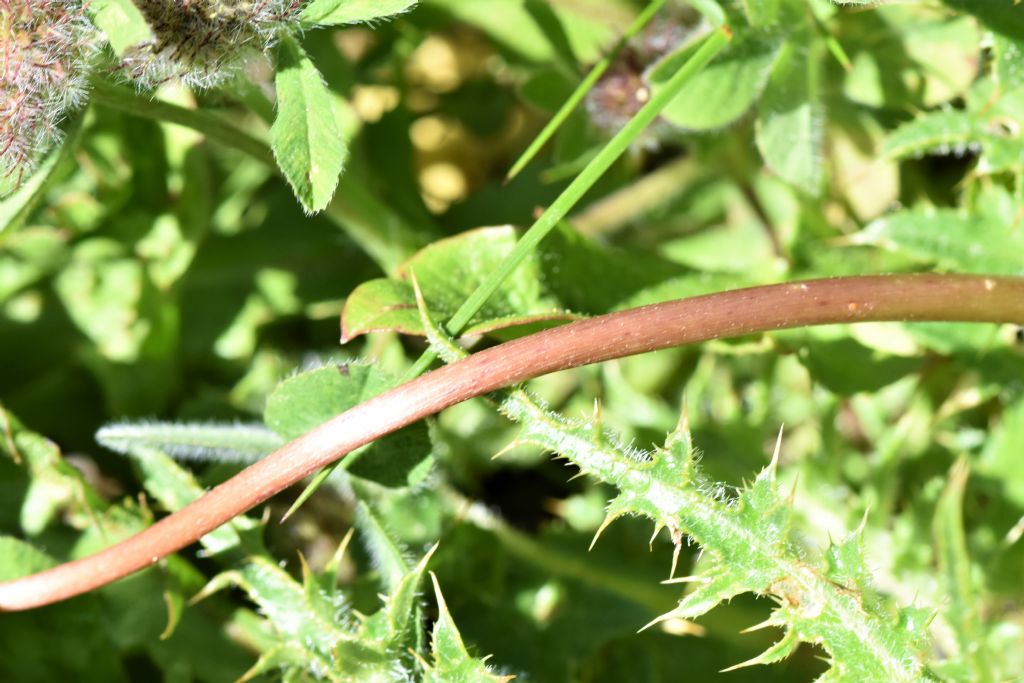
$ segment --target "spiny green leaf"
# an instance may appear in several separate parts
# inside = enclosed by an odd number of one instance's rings
[[[514,677],[494,674],[484,661],[469,655],[445,602],[436,576],[430,572],[439,613],[432,634],[432,649],[433,665],[428,668],[424,676],[425,683],[505,683]]]
[[[332,96],[319,72],[295,39],[287,36],[280,41],[276,53],[277,72],[275,81],[278,111],[270,131],[271,145],[277,162],[306,212],[313,213],[323,210],[332,198],[347,156],[345,139],[338,125]]]
[[[501,411],[522,425],[524,437],[570,460],[585,472],[620,487],[620,493],[609,507],[609,521],[624,514],[637,514],[654,519],[657,528],[668,527],[674,534],[685,533],[702,546],[710,563],[700,575],[691,578],[696,587],[677,607],[656,621],[699,616],[731,597],[748,592],[771,596],[780,602],[776,622],[794,631],[799,641],[820,643],[832,656],[842,681],[927,681],[917,644],[923,633],[923,623],[915,622],[912,629],[887,623],[887,617],[866,607],[860,593],[862,586],[840,587],[807,561],[802,551],[789,541],[792,514],[790,502],[777,491],[774,460],[734,501],[726,501],[698,476],[692,480],[664,479],[648,454],[636,453],[605,437],[594,423],[571,422],[538,406],[522,391],[507,392]]]
[[[231,585],[241,587],[261,611],[280,637],[279,651],[272,655],[274,661],[280,663],[287,662],[328,675],[335,670],[334,653],[341,641],[351,636],[347,627],[348,607],[339,595],[334,598],[334,613],[323,614],[323,600],[311,602],[304,588],[269,558],[253,555],[241,568],[222,573],[210,581],[196,599],[200,599]],[[257,667],[263,668],[266,663],[257,663]],[[331,674],[330,680],[341,680]]]
[[[356,526],[377,570],[381,576],[383,584],[388,591],[394,591],[409,571],[411,563],[407,557],[406,552],[383,527],[377,517],[365,502],[360,501],[357,509]]]

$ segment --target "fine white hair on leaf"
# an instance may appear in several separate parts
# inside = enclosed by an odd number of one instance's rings
[[[106,448],[136,458],[145,448],[155,448],[176,459],[185,460],[248,463],[258,460],[284,443],[281,437],[261,424],[141,421],[111,423],[101,428],[96,435],[97,441]]]

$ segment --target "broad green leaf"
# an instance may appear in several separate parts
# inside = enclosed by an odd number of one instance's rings
[[[1019,42],[1024,41],[1024,15],[1020,11],[1019,3],[1013,2],[1003,2],[999,0],[942,0],[945,5],[977,18],[986,27],[995,33]]]
[[[31,683],[61,680],[88,680],[100,683],[129,681],[120,661],[120,655],[114,647],[107,630],[107,618],[95,596],[82,596],[72,601],[22,613],[4,614],[0,621],[0,680]],[[0,536],[0,581],[21,577],[54,566],[54,560],[44,552],[21,540],[8,536]]]
[[[147,344],[164,344],[173,331],[174,321],[169,318],[169,305],[147,277],[143,264],[137,259],[126,254],[122,244],[108,238],[94,238],[78,243],[73,253],[71,262],[56,278],[56,289],[72,319],[86,336],[92,340],[101,355],[113,361],[128,362],[137,360]]]
[[[1003,35],[995,34],[993,44],[996,62],[995,73],[1001,88],[1008,91],[1024,87],[1024,36],[1013,38]]]
[[[369,281],[358,287],[347,300],[343,315],[343,341],[347,342],[369,332],[391,330],[404,334],[421,335],[422,329],[415,305],[414,291],[411,284],[400,280],[378,279]],[[574,320],[579,316],[552,307],[532,313],[527,310],[519,314],[496,314],[487,307],[478,314],[479,322],[471,323],[464,331],[465,336],[492,333],[508,328],[526,326],[534,327]],[[453,313],[458,307],[447,306],[435,296],[430,296],[431,310],[440,310],[439,317]],[[443,295],[447,290],[432,289],[432,294],[436,291]],[[500,289],[496,296],[502,296]]]
[[[856,393],[877,391],[919,370],[924,363],[921,358],[889,355],[869,348],[848,337],[829,338],[811,330],[776,333],[776,337],[785,349],[792,343],[792,349],[811,374],[814,380],[838,395],[848,396]]]
[[[57,563],[49,555],[30,544],[10,536],[0,536],[0,581],[7,581],[48,569]]]
[[[21,470],[18,475],[5,477],[0,483],[18,502],[19,507],[17,520],[22,531],[29,536],[39,535],[61,514],[74,523],[84,526],[94,522],[94,512],[105,508],[105,503],[92,487],[85,482],[81,473],[64,460],[57,445],[39,434],[25,428],[14,414],[0,402],[0,457],[10,459]]]
[[[264,417],[266,425],[286,440],[294,439],[342,412],[390,388],[395,380],[374,367],[360,364],[340,364],[306,372],[285,380],[276,388],[267,401]],[[350,473],[389,486],[405,486],[418,483],[422,476],[432,449],[426,426],[422,421],[383,438],[356,459],[346,467]]]
[[[919,116],[900,127],[887,137],[881,153],[896,158],[903,158],[922,155],[928,153],[945,154],[966,152],[978,137],[978,127],[974,116],[969,113],[961,111],[940,111]]]
[[[824,124],[819,91],[819,51],[817,42],[804,37],[787,43],[782,50],[771,75],[760,104],[756,137],[758,147],[769,169],[785,180],[811,196],[818,196],[822,186],[824,158]]]
[[[582,315],[609,311],[636,293],[682,273],[686,270],[656,256],[603,247],[569,230],[555,230],[531,257],[520,265],[474,317],[463,333],[467,334],[495,333],[506,328],[516,327],[515,334],[571,320]],[[423,333],[410,278],[414,275],[432,315],[439,319],[448,319],[515,246],[518,233],[509,226],[470,230],[455,237],[438,241],[422,250],[400,268],[396,279],[373,280],[359,286],[348,299],[342,316],[343,342],[370,331],[393,330],[413,334]]]
[[[130,449],[141,476],[142,482],[149,494],[158,501],[169,511],[174,512],[181,509],[201,496],[205,491],[191,473],[176,463],[165,453],[158,449],[145,446],[135,446]],[[228,524],[220,527],[201,538],[200,542],[207,551],[212,554],[220,553],[238,547],[242,541],[239,533],[258,527],[257,522],[244,516],[238,516]]]
[[[67,235],[56,229],[41,226],[22,229],[13,234],[4,237],[2,251],[0,255],[0,302],[4,302],[64,265],[67,258]],[[30,294],[26,302],[35,297]]]
[[[415,276],[431,310],[447,319],[514,247],[518,234],[510,227],[481,229],[437,242],[422,250],[400,268],[399,279],[369,281],[357,288],[348,299],[342,317],[342,340],[347,341],[369,331],[391,329],[407,333],[422,333],[410,276]],[[572,319],[572,315],[560,310],[539,281],[537,260],[533,258],[521,265],[489,299],[466,328],[468,333],[482,333],[510,326],[542,321]]]
[[[685,85],[680,93],[664,110],[663,117],[672,124],[687,130],[702,131],[728,126],[749,111],[765,86],[772,66],[780,47],[780,40],[773,35],[751,31],[737,32],[732,43],[709,66],[695,76]],[[680,65],[690,57],[696,48],[691,43],[659,62],[649,74],[649,79],[655,91],[677,71]]]
[[[417,0],[313,0],[303,8],[300,20],[304,26],[322,26],[368,22],[386,18],[408,11],[416,5]]]
[[[332,198],[347,156],[347,147],[336,117],[333,98],[320,73],[293,37],[283,37],[276,51],[276,68],[277,114],[270,131],[271,146],[278,164],[303,207],[309,214],[324,210]]]
[[[978,173],[989,174],[1020,172],[1024,165],[1024,139],[1019,128],[1006,123],[1018,119],[1024,109],[1024,89],[1005,91],[991,78],[979,80],[968,94],[966,111],[945,110],[923,114],[902,125],[889,135],[882,150],[884,154],[895,158],[918,157],[924,154],[953,155],[980,154],[975,168]]]
[[[843,82],[844,93],[854,101],[875,107],[898,108],[909,103],[929,107],[942,104],[964,93],[976,79],[980,54],[978,23],[966,15],[952,16],[942,8],[894,3],[889,3],[864,11],[845,11],[838,39],[850,53],[852,65]]]

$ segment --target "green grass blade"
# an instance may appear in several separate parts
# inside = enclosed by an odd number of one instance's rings
[[[457,335],[505,280],[567,214],[596,182],[629,147],[644,130],[676,96],[685,84],[711,62],[729,40],[728,30],[724,28],[711,33],[700,48],[644,106],[601,150],[587,166],[546,210],[523,236],[506,259],[492,274],[459,308],[445,327],[449,334]],[[421,374],[437,357],[428,350],[415,363],[403,379],[408,380]]]
[[[666,0],[654,0],[639,14],[609,53],[594,66],[530,145],[511,167],[506,176],[506,182],[516,177],[541,149],[568,118],[595,84],[611,65],[629,39],[635,36],[665,4]]]

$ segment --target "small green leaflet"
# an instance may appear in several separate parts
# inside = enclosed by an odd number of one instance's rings
[[[306,212],[315,213],[324,209],[332,198],[347,156],[347,148],[335,114],[333,98],[320,73],[293,37],[283,37],[276,51],[277,74],[275,82],[278,100],[277,116],[270,130],[271,145],[278,164]]]

